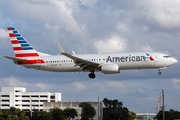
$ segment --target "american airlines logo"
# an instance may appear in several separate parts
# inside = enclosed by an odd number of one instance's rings
[[[129,56],[115,57],[108,56],[106,60],[106,62],[110,61],[111,62],[130,62],[133,61],[131,62],[140,61],[145,61],[146,59],[146,57],[144,56],[134,56],[129,55]]]

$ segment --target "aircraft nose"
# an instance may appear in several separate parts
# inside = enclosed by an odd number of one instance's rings
[[[177,60],[173,58],[172,59],[171,61],[173,65],[174,64],[177,63]]]

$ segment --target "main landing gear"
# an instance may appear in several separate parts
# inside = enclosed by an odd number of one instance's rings
[[[90,78],[94,79],[95,77],[94,71],[93,69],[89,75],[89,79]]]

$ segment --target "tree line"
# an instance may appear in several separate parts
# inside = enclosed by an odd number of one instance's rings
[[[28,110],[26,113],[24,110],[19,110],[21,109],[11,107],[10,109],[6,109],[0,110],[0,120],[30,120],[30,117],[31,119],[31,120],[58,120],[73,119],[78,116],[78,115],[77,111],[73,108],[67,108],[63,110],[59,109],[61,108],[56,107],[49,109],[49,112],[43,111],[34,111],[32,117],[32,119]],[[123,107],[123,103],[118,101],[119,100],[109,100],[106,98],[104,98],[103,102],[105,106],[105,108],[103,108],[103,120],[116,120],[120,119],[125,120],[131,120],[135,119],[135,113],[131,112],[125,107]],[[94,118],[94,117],[96,114],[96,110],[92,107],[90,103],[84,102],[83,102],[79,104],[79,107],[82,108],[81,115],[80,113],[81,119],[82,120],[88,120]]]
[[[61,108],[56,107],[49,109],[49,112],[43,111],[34,111],[32,117],[32,119],[29,111],[27,112],[18,108],[11,107],[10,109],[4,109],[0,110],[0,120],[30,120],[31,117],[31,120],[62,120],[73,119],[78,116],[78,115],[77,111],[73,108],[67,108],[63,110],[59,109]],[[91,104],[86,102],[83,102],[79,104],[79,108],[80,106],[82,109],[80,116],[81,116],[81,120],[88,120],[90,118],[94,118],[95,114],[96,116],[96,112],[94,108],[94,107],[91,106]]]
[[[170,111],[165,111],[165,119],[168,120],[180,119],[180,112],[172,109],[168,110]],[[158,120],[162,120],[163,113],[161,110],[156,116],[156,117]]]
[[[0,120],[30,120],[29,116],[27,116],[25,111],[23,110],[21,110],[17,108],[11,107],[10,109],[6,109],[0,110]]]
[[[123,104],[122,102],[115,99],[116,100],[109,100],[106,98],[104,98],[103,102],[105,106],[105,108],[103,108],[103,120],[127,120],[142,119],[142,117],[139,117],[135,115],[137,114],[133,112],[128,110],[128,108],[124,107],[123,108]],[[171,120],[180,119],[180,112],[172,109],[168,110],[170,111],[165,111],[165,119],[167,120]],[[163,112],[161,111],[158,113],[157,114],[155,118],[158,120],[162,120]]]
[[[110,100],[106,98],[104,98],[103,102],[105,107],[103,109],[103,120],[133,120],[137,118],[136,113],[133,112],[128,110],[128,108],[124,107],[122,102],[115,99],[116,100]],[[67,108],[63,110],[57,107],[55,107],[50,109],[49,108],[49,112],[43,111],[34,111],[31,120],[62,120],[73,119],[78,116],[78,115],[77,111],[73,108]],[[27,112],[18,108],[11,107],[10,109],[4,109],[0,110],[0,120],[30,120],[31,116],[29,111]],[[81,115],[80,113],[81,119],[82,120],[88,120],[94,118],[94,117],[96,114],[94,107],[92,107],[90,103],[84,102],[83,102],[79,104],[79,107],[82,108]],[[180,112],[172,109],[168,111],[165,111],[165,119],[170,120],[176,119],[180,119]],[[160,120],[162,119],[162,111],[160,111],[156,116],[157,119]]]

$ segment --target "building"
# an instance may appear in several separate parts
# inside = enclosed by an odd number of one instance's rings
[[[56,92],[58,93],[42,92],[26,92],[26,88],[22,87],[3,87],[1,88],[0,97],[0,109],[9,109],[10,107],[21,108],[19,109],[28,111],[32,109],[38,111],[43,110],[43,102],[60,102],[61,100],[61,93]]]
[[[54,107],[58,107],[63,110],[63,109],[67,108],[67,107],[76,109],[77,113],[78,113],[78,117],[75,118],[75,120],[80,120],[81,118],[80,113],[81,115],[81,107],[80,109],[79,104],[82,102],[44,102],[43,104],[44,108],[43,110],[48,112],[49,110],[50,109]],[[91,107],[94,107],[96,111],[96,116],[92,119],[97,120],[102,120],[103,116],[103,109],[102,104],[103,106],[102,102],[87,102],[89,103],[93,106]]]

